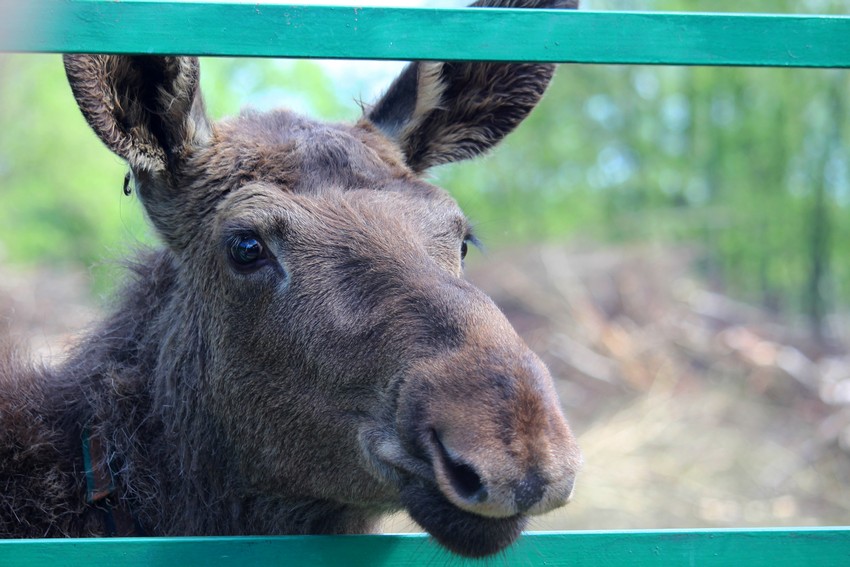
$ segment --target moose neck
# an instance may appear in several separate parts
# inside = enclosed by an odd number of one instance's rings
[[[247,492],[227,440],[205,408],[199,385],[205,378],[208,347],[198,320],[203,315],[182,295],[173,258],[169,252],[148,253],[133,269],[136,278],[126,287],[113,315],[93,330],[56,374],[65,386],[53,400],[59,417],[58,429],[65,432],[71,457],[77,461],[83,427],[99,438],[115,477],[118,497],[124,499],[144,530],[152,535],[185,535],[340,532],[353,529],[364,532],[369,526],[364,515],[325,503],[288,501],[279,498],[252,496]],[[70,405],[66,400],[84,400]]]

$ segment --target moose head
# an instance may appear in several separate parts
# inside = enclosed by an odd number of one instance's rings
[[[516,540],[528,517],[563,506],[570,496],[581,455],[562,413],[548,369],[522,341],[492,301],[463,278],[463,259],[475,235],[456,202],[444,191],[421,177],[432,166],[475,156],[489,150],[524,119],[540,99],[553,73],[552,65],[449,62],[413,62],[355,125],[321,123],[286,111],[251,112],[215,124],[207,117],[199,86],[199,64],[196,58],[164,56],[65,55],[65,66],[74,95],[87,121],[108,148],[128,162],[139,198],[164,247],[150,268],[149,287],[161,287],[148,311],[145,382],[166,444],[171,444],[169,482],[137,482],[135,507],[142,523],[162,534],[264,533],[331,533],[372,531],[380,515],[401,508],[449,550],[472,557],[494,553]],[[197,504],[146,510],[141,485],[174,492],[167,501]],[[519,0],[494,4],[527,7],[570,7],[571,1]]]

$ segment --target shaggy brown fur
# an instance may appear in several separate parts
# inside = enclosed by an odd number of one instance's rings
[[[552,74],[552,66],[451,63],[412,64],[382,99],[354,126],[317,123],[288,112],[248,113],[216,125],[207,120],[199,92],[197,59],[180,57],[71,55],[64,58],[69,80],[83,114],[107,146],[128,161],[138,194],[165,247],[141,256],[113,314],[91,331],[58,369],[28,367],[5,345],[0,360],[0,536],[102,536],[106,530],[101,504],[87,504],[81,441],[86,430],[105,447],[98,468],[114,472],[116,496],[150,535],[352,533],[372,531],[380,515],[403,507],[447,548],[470,557],[497,552],[516,539],[527,517],[563,505],[570,496],[580,457],[544,365],[522,342],[492,302],[462,278],[462,258],[472,232],[456,203],[443,191],[417,178],[429,166],[485,152],[522,120],[541,96]],[[521,6],[563,7],[569,2],[521,0]]]

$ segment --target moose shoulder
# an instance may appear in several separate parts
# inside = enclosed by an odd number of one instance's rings
[[[16,359],[8,345],[0,347],[0,533],[9,537],[69,536],[354,533],[373,531],[382,514],[403,508],[446,548],[469,557],[495,553],[515,541],[528,518],[567,503],[581,458],[544,365],[525,345],[490,299],[462,278],[462,261],[472,236],[469,224],[451,196],[419,178],[428,167],[481,154],[510,132],[536,106],[552,75],[550,64],[412,63],[356,125],[322,124],[288,112],[249,113],[215,124],[207,118],[199,89],[198,60],[189,57],[68,55],[64,62],[72,89],[85,118],[105,144],[128,162],[141,201],[164,246],[140,258],[113,314],[93,329],[60,366],[44,370]],[[529,7],[570,7],[566,1],[515,0],[496,4]]]

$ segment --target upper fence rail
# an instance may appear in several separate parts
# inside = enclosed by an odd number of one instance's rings
[[[562,11],[557,10],[380,8],[329,6],[306,6],[237,2],[189,2],[146,0],[0,0],[0,52],[94,52],[349,59],[534,61],[612,64],[719,65],[850,68],[850,16]]]

